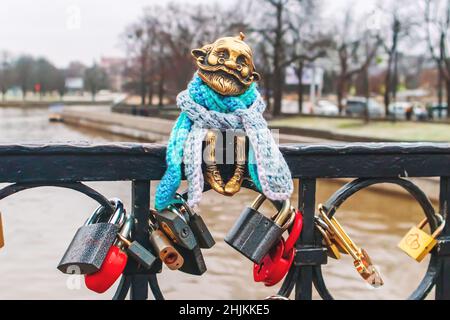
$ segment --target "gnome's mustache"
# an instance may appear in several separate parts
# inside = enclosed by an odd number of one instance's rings
[[[233,76],[239,80],[243,85],[248,86],[253,82],[247,78],[248,79],[243,79],[241,74],[237,71],[232,70],[229,68],[223,65],[218,65],[214,66],[203,64],[200,65],[202,66],[199,66],[202,71],[206,71],[212,73],[220,71],[222,71]]]
[[[245,87],[235,76],[231,76],[227,73],[221,70],[215,71],[216,72],[211,72],[203,70],[199,70],[199,76],[210,86],[215,90],[216,90],[220,93],[225,92],[230,95],[237,95],[241,94],[245,91]]]

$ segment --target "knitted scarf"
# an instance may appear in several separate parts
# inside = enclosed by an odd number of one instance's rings
[[[254,83],[246,92],[239,96],[223,96],[215,92],[201,80],[199,76],[195,74],[187,89],[179,94],[177,98],[177,105],[182,111],[170,135],[166,155],[167,169],[157,189],[155,203],[156,210],[161,210],[170,204],[180,184],[182,176],[181,163],[184,162],[185,173],[188,183],[188,204],[195,207],[200,201],[203,192],[204,182],[202,168],[202,144],[208,129],[225,130],[244,130],[250,141],[248,164],[249,175],[259,190],[272,200],[285,200],[289,198],[293,190],[293,183],[289,169],[272,136],[262,115],[265,109],[265,104]]]

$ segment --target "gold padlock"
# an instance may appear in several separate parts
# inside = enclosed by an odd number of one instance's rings
[[[3,230],[2,217],[0,212],[0,248],[4,247],[4,234]]]
[[[317,229],[321,234],[325,245],[327,248],[327,255],[332,258],[337,260],[341,259],[341,254],[337,246],[334,242],[332,242],[329,235],[323,227],[316,221],[315,225]]]
[[[423,220],[416,226],[412,227],[399,243],[398,247],[408,255],[414,259],[418,262],[421,262],[430,251],[436,246],[437,242],[437,238],[445,227],[445,221],[441,215],[437,215],[441,223],[432,235],[427,234],[423,229],[428,223],[427,217]]]
[[[373,264],[369,256],[365,250],[357,246],[339,223],[335,217],[329,218],[323,205],[320,203],[318,207],[319,211],[319,221],[322,221],[326,227],[325,231],[326,231],[330,241],[335,244],[336,247],[335,252],[341,252],[349,254],[354,260],[354,266],[357,271],[365,281],[374,287],[378,287],[384,284],[380,274]]]

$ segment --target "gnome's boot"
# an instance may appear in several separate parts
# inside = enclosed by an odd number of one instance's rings
[[[246,136],[240,136],[236,136],[235,143],[235,165],[236,165],[233,177],[229,180],[225,186],[225,194],[228,196],[232,196],[238,192],[239,192],[244,178],[245,173],[246,151]]]
[[[205,163],[206,161],[206,170],[204,176],[205,179],[211,187],[213,189],[217,192],[221,194],[225,194],[224,187],[225,185],[222,178],[219,170],[217,166],[216,157],[216,134],[212,131],[208,131],[206,138],[206,147],[209,148],[209,152],[206,156]]]

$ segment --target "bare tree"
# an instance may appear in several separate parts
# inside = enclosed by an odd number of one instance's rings
[[[136,73],[138,79],[135,79],[138,84],[139,89],[138,89],[141,99],[141,105],[146,105],[147,89],[148,66],[149,56],[149,42],[147,30],[144,30],[141,24],[136,24],[138,25],[133,25],[128,28],[126,37],[128,41],[127,45],[129,57],[133,60],[133,65],[131,70],[130,68],[132,79]]]
[[[292,8],[291,6],[298,3],[291,0],[259,0],[254,3],[258,8],[258,12],[263,13],[258,17],[253,19],[248,25],[248,31],[255,32],[261,36],[260,40],[266,42],[264,53],[269,59],[271,66],[271,85],[272,93],[270,94],[273,98],[273,103],[272,112],[273,116],[277,116],[281,115],[282,99],[285,82],[285,71],[287,66],[292,62],[288,60],[286,49],[286,38],[290,29],[289,22],[289,12]],[[269,90],[269,88],[264,89]]]
[[[290,28],[287,49],[289,58],[288,61],[293,67],[298,79],[297,91],[298,99],[299,113],[303,112],[303,92],[304,90],[302,80],[305,67],[311,65],[317,60],[326,56],[327,50],[331,45],[332,41],[331,37],[320,30],[322,23],[320,16],[320,1],[308,0],[296,0],[300,6],[298,11],[292,11],[289,23]]]
[[[337,91],[338,104],[340,113],[344,111],[344,106],[343,102],[346,97],[348,90],[348,86],[352,78],[359,73],[363,72],[370,64],[376,55],[378,48],[378,43],[372,46],[369,52],[365,52],[364,41],[367,35],[366,28],[360,28],[361,24],[357,24],[352,11],[352,7],[348,7],[345,13],[343,22],[340,26],[336,26],[335,31],[336,29],[334,48],[337,53],[339,68],[338,74],[336,79],[337,83],[336,87]]]
[[[435,62],[438,70],[438,99],[439,105],[442,105],[443,99],[443,84],[445,81],[447,96],[447,117],[450,117],[450,58],[448,55],[448,44],[447,44],[450,27],[450,0],[424,0],[425,4],[425,17],[428,47],[432,58]]]
[[[32,80],[34,84],[39,86],[39,90],[40,100],[45,95],[50,92],[56,89],[56,80],[58,70],[51,62],[44,58],[38,58],[33,64],[33,71]]]
[[[55,89],[58,93],[61,101],[63,98],[66,93],[65,79],[66,77],[66,71],[64,70],[58,69],[55,76],[54,90]]]
[[[383,15],[383,19],[386,23],[386,25],[379,36],[380,41],[388,58],[387,66],[384,83],[384,102],[386,115],[389,115],[389,105],[392,99],[396,99],[398,83],[398,67],[399,49],[401,42],[409,36],[415,24],[415,16],[412,14],[411,9],[410,2],[401,0],[397,1],[393,1],[388,7],[379,6],[379,10]]]
[[[259,72],[261,76],[264,97],[267,105],[267,111],[270,112],[272,111],[272,79],[273,71],[270,54],[268,52],[268,48],[267,44],[263,41],[257,41],[254,47],[255,54],[254,58],[254,62],[257,67]]]
[[[12,85],[14,80],[13,78],[14,74],[13,71],[11,58],[9,54],[5,51],[4,50],[1,54],[0,67],[0,91],[2,94],[2,100],[5,101],[6,99],[6,94],[8,90]]]
[[[85,89],[91,92],[92,97],[92,101],[95,101],[95,98],[98,91],[103,89],[107,89],[109,85],[108,77],[105,71],[101,68],[95,63],[90,68],[85,69],[84,79],[84,83]]]
[[[192,49],[213,41],[218,37],[227,33],[234,20],[229,18],[230,14],[218,4],[207,5],[203,4],[183,6],[175,2],[164,5],[157,5],[146,8],[142,17],[134,24],[127,28],[123,42],[126,46],[128,61],[127,74],[131,80],[132,86],[137,87],[144,105],[147,92],[149,104],[152,104],[154,95],[157,95],[158,104],[162,106],[165,96],[173,98],[179,91],[185,88],[195,69],[191,53]]]
[[[22,97],[25,101],[27,92],[33,85],[32,81],[33,69],[34,59],[30,56],[22,56],[15,62],[14,67],[17,78],[17,83],[20,87],[22,91]]]

